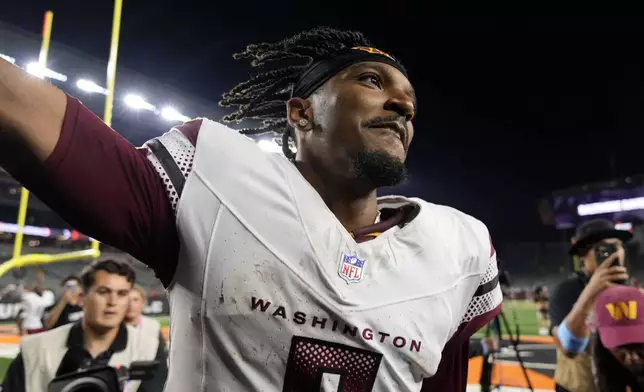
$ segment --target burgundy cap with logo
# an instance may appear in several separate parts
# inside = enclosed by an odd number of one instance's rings
[[[595,304],[595,311],[594,320],[597,327],[602,344],[608,348],[614,348],[623,345],[635,343],[644,343],[644,292],[638,288],[620,285],[616,285],[603,291],[598,297]]]

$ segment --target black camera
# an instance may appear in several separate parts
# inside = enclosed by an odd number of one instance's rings
[[[77,372],[66,374],[55,378],[48,386],[48,392],[122,392],[127,381],[136,380],[146,380],[152,378],[156,370],[159,365],[159,361],[136,361],[131,363],[129,368],[125,367],[116,368],[108,366],[99,366],[81,370]]]

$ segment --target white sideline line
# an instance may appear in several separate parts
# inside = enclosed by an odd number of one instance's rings
[[[18,355],[19,350],[19,346],[15,344],[0,344],[0,357],[9,358],[13,358]]]
[[[506,392],[525,392],[530,390],[526,387],[525,388],[517,387],[502,386],[500,387],[495,389],[495,391]],[[467,387],[466,391],[469,392],[480,392],[481,389],[479,385],[475,385],[469,384]],[[553,390],[539,389],[534,389],[534,392],[553,392]]]
[[[555,370],[556,365],[554,364],[549,364],[534,362],[524,362],[524,366],[527,368],[532,369],[551,370]],[[516,361],[504,360],[495,360],[494,362],[498,364],[504,364],[519,365],[519,362],[515,360]]]
[[[534,350],[532,351],[541,350],[551,350],[555,348],[555,344],[519,344],[518,347],[520,351],[528,350]],[[511,346],[507,346],[511,348],[513,347]]]

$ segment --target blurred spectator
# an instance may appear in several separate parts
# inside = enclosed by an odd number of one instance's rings
[[[628,276],[624,267],[624,254],[623,241],[629,241],[633,234],[626,231],[616,230],[613,222],[601,219],[583,222],[577,229],[569,255],[579,256],[581,269],[577,275],[559,284],[553,291],[549,299],[549,307],[551,322],[551,329],[557,349],[557,361],[554,378],[556,391],[585,392],[595,392],[592,374],[592,364],[588,345],[590,334],[588,322],[594,307],[597,296],[614,282],[627,280]],[[603,261],[604,255],[599,250],[612,247],[611,253]]]
[[[644,293],[639,288],[618,285],[607,289],[600,294],[596,301],[594,314],[597,331],[593,338],[593,368],[597,387],[599,392],[644,392]]]
[[[128,366],[132,361],[143,360],[157,360],[161,363],[166,363],[166,353],[153,345],[154,339],[139,339],[139,334],[131,327],[123,323],[129,304],[129,295],[135,279],[134,270],[126,263],[110,260],[93,262],[85,268],[81,277],[83,292],[84,316],[81,321],[23,338],[20,344],[21,351],[9,366],[1,390],[15,392],[43,392],[48,389],[48,385],[55,377],[95,366],[108,365],[115,367],[120,366]],[[155,392],[162,391],[167,374],[157,371],[152,379],[143,382],[133,381],[128,384],[128,392],[136,391]]]
[[[147,298],[145,290],[139,285],[135,285],[130,293],[129,304],[128,310],[125,317],[125,322],[135,327],[139,327],[141,324],[143,319],[151,319],[159,325],[159,331],[160,329],[160,324],[155,320],[142,315],[145,307],[147,303]]]
[[[44,291],[40,285],[36,285],[30,289],[25,288],[21,296],[20,310],[16,320],[20,336],[37,333],[44,330],[42,319],[49,299],[42,296]]]
[[[125,317],[125,322],[135,328],[142,338],[149,338],[158,337],[157,347],[160,349],[165,349],[165,340],[161,332],[161,325],[157,320],[142,314],[147,302],[145,290],[136,284],[130,293],[130,299],[128,311]]]
[[[44,328],[51,329],[70,323],[75,322],[81,319],[83,315],[83,311],[80,305],[81,295],[80,281],[78,277],[74,276],[70,276],[61,281],[61,296],[59,301],[54,306],[50,306],[46,311],[44,319]]]
[[[538,285],[533,292],[533,300],[536,306],[537,312],[537,318],[539,322],[539,334],[543,336],[549,335],[549,329],[550,323],[549,314],[548,307],[549,309],[548,300],[548,290],[547,286],[543,285]]]

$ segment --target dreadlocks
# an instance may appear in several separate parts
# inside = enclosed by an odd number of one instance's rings
[[[263,43],[248,45],[245,51],[234,55],[234,59],[250,59],[251,63],[259,72],[248,80],[240,83],[223,95],[219,105],[226,107],[236,106],[234,112],[223,117],[224,122],[241,122],[245,120],[261,120],[261,125],[254,128],[246,128],[239,131],[246,135],[257,135],[271,133],[282,135],[282,149],[285,156],[290,159],[295,156],[288,143],[293,137],[293,133],[288,126],[286,104],[290,97],[293,86],[304,71],[315,62],[343,49],[358,46],[372,46],[361,32],[347,31],[326,27],[319,27],[273,43]]]

